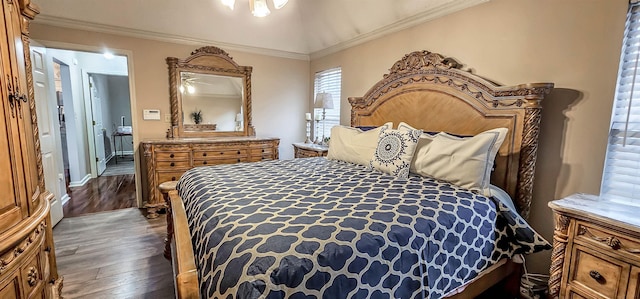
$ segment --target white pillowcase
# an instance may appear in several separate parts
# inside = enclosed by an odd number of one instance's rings
[[[490,186],[490,179],[495,157],[508,132],[507,128],[498,128],[483,132],[472,137],[458,137],[442,132],[432,135],[423,132],[412,160],[410,171],[414,173],[446,181],[470,190],[478,191],[487,196],[491,196]],[[399,126],[411,127],[402,122]]]
[[[378,143],[380,131],[384,128],[392,128],[393,124],[390,122],[376,128],[366,131],[351,127],[341,126],[334,126],[331,130],[331,134],[327,158],[333,160],[338,160],[366,166],[368,166],[373,156]]]

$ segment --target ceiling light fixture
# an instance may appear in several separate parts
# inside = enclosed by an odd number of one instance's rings
[[[268,7],[267,0],[249,0],[250,9],[253,15],[257,17],[264,17],[270,14],[271,12]],[[272,0],[275,9],[280,9],[287,4],[288,0]],[[232,11],[234,8],[235,0],[220,0],[224,6],[229,7]]]

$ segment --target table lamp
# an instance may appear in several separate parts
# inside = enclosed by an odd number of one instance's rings
[[[314,108],[322,109],[322,119],[323,125],[322,123],[323,131],[322,138],[320,142],[320,144],[324,144],[325,136],[324,132],[325,132],[326,109],[334,109],[332,96],[330,93],[322,92],[321,92],[316,95],[315,103],[314,104]]]

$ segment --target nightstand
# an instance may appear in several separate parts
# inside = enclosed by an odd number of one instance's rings
[[[554,213],[555,227],[549,285],[550,298],[640,298],[640,216],[640,207],[600,200],[596,195],[575,194],[563,199],[554,201],[548,204]]]
[[[328,147],[311,143],[293,143],[294,151],[294,157],[297,158],[322,157],[327,156],[328,151]]]

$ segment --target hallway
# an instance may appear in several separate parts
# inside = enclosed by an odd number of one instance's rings
[[[125,175],[101,176],[90,180],[83,186],[70,188],[71,192],[69,193],[70,199],[63,207],[64,217],[75,217],[86,214],[107,211],[122,209],[133,207],[137,207],[136,200],[136,196],[135,179],[134,174],[129,174]]]

